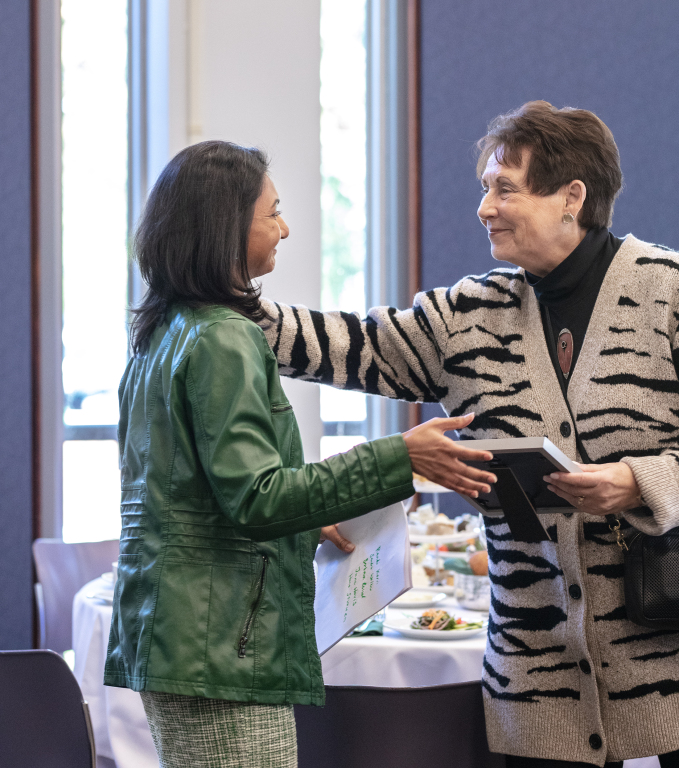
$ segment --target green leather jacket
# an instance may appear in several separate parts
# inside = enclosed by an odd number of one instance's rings
[[[312,563],[321,527],[348,519],[405,498],[413,493],[410,459],[400,434],[361,445],[346,453],[318,463],[304,465],[300,436],[294,415],[280,384],[277,363],[259,326],[223,306],[195,310],[178,308],[167,323],[155,330],[148,354],[131,360],[121,381],[119,438],[122,482],[120,556],[104,682],[108,685],[230,700],[269,703],[323,704],[324,690],[314,631],[314,577]]]

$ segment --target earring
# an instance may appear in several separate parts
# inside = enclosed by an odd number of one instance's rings
[[[563,223],[573,223],[575,220],[575,218],[572,213],[571,213],[567,211],[563,216],[562,219]]]

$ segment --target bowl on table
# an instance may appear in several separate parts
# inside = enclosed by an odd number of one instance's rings
[[[484,576],[470,575],[457,573],[455,576],[455,594],[458,601],[461,606],[468,609],[477,611],[488,612],[490,607],[490,581],[488,576]]]

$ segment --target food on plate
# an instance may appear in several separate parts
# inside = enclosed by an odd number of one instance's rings
[[[425,586],[434,588],[438,586],[453,586],[454,582],[454,574],[448,570],[444,569],[439,570],[437,574],[435,567],[423,566],[425,574],[428,578],[428,582]]]
[[[419,564],[414,564],[412,570],[412,579],[413,587],[430,587],[430,579],[423,566]]]
[[[428,555],[429,549],[426,544],[418,544],[420,545],[411,546],[411,558],[414,565],[418,565],[422,564]]]
[[[427,535],[434,535],[443,536],[457,533],[457,527],[455,521],[440,512],[435,518],[433,522],[429,523],[427,527]]]
[[[469,565],[474,575],[479,576],[488,576],[488,554],[486,550],[476,552],[469,557]]]
[[[446,522],[448,523],[435,521],[427,526],[427,535],[434,536],[443,536],[457,533],[456,532],[455,525],[452,521]]]
[[[434,578],[434,577],[436,573],[436,569],[432,566],[428,565],[422,565],[423,569],[427,577],[430,579]]]
[[[455,520],[458,532],[462,532],[466,530],[472,530],[474,521],[471,514],[467,513],[466,514],[456,517]]]
[[[415,511],[411,511],[408,516],[409,524],[414,525],[421,525],[425,526],[434,520],[436,516],[431,503],[427,503],[418,507]]]
[[[426,535],[427,525],[434,520],[435,514],[432,505],[430,503],[419,506],[415,511],[411,511],[408,515],[408,521],[410,528],[410,532],[420,535]]]
[[[450,552],[462,553],[466,552],[468,547],[474,543],[474,539],[469,539],[461,542],[449,543],[446,546],[447,551]]]
[[[463,630],[479,629],[483,627],[483,622],[479,621],[475,622],[468,622],[459,617],[457,618],[443,610],[430,609],[424,612],[420,617],[412,622],[410,626],[413,629],[440,631]]]

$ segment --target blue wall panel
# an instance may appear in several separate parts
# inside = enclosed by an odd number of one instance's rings
[[[2,0],[0,13],[0,362],[0,649],[30,648],[32,644],[32,568],[31,564],[32,506],[31,289],[31,186],[30,3],[26,0]]]
[[[646,3],[635,0],[572,0],[567,4],[537,0],[421,0],[422,262],[422,288],[451,285],[466,274],[480,274],[499,264],[491,258],[487,236],[476,215],[481,187],[476,177],[474,146],[493,117],[535,99],[545,99],[558,107],[570,106],[594,110],[612,130],[619,147],[626,185],[616,205],[612,231],[620,237],[630,232],[639,238],[679,249],[679,3],[669,0]],[[425,406],[424,418],[442,414],[438,406]]]
[[[567,4],[537,0],[473,0],[422,0],[421,50],[422,84],[422,164],[423,288],[451,284],[465,274],[482,272],[493,266],[486,235],[476,216],[481,188],[475,176],[474,142],[483,135],[490,119],[529,100],[544,99],[560,107],[565,105],[594,110],[612,130],[621,152],[625,188],[617,203],[613,231],[620,236],[632,231],[638,237],[679,249],[679,3],[667,0],[645,3],[635,0],[573,0]]]

